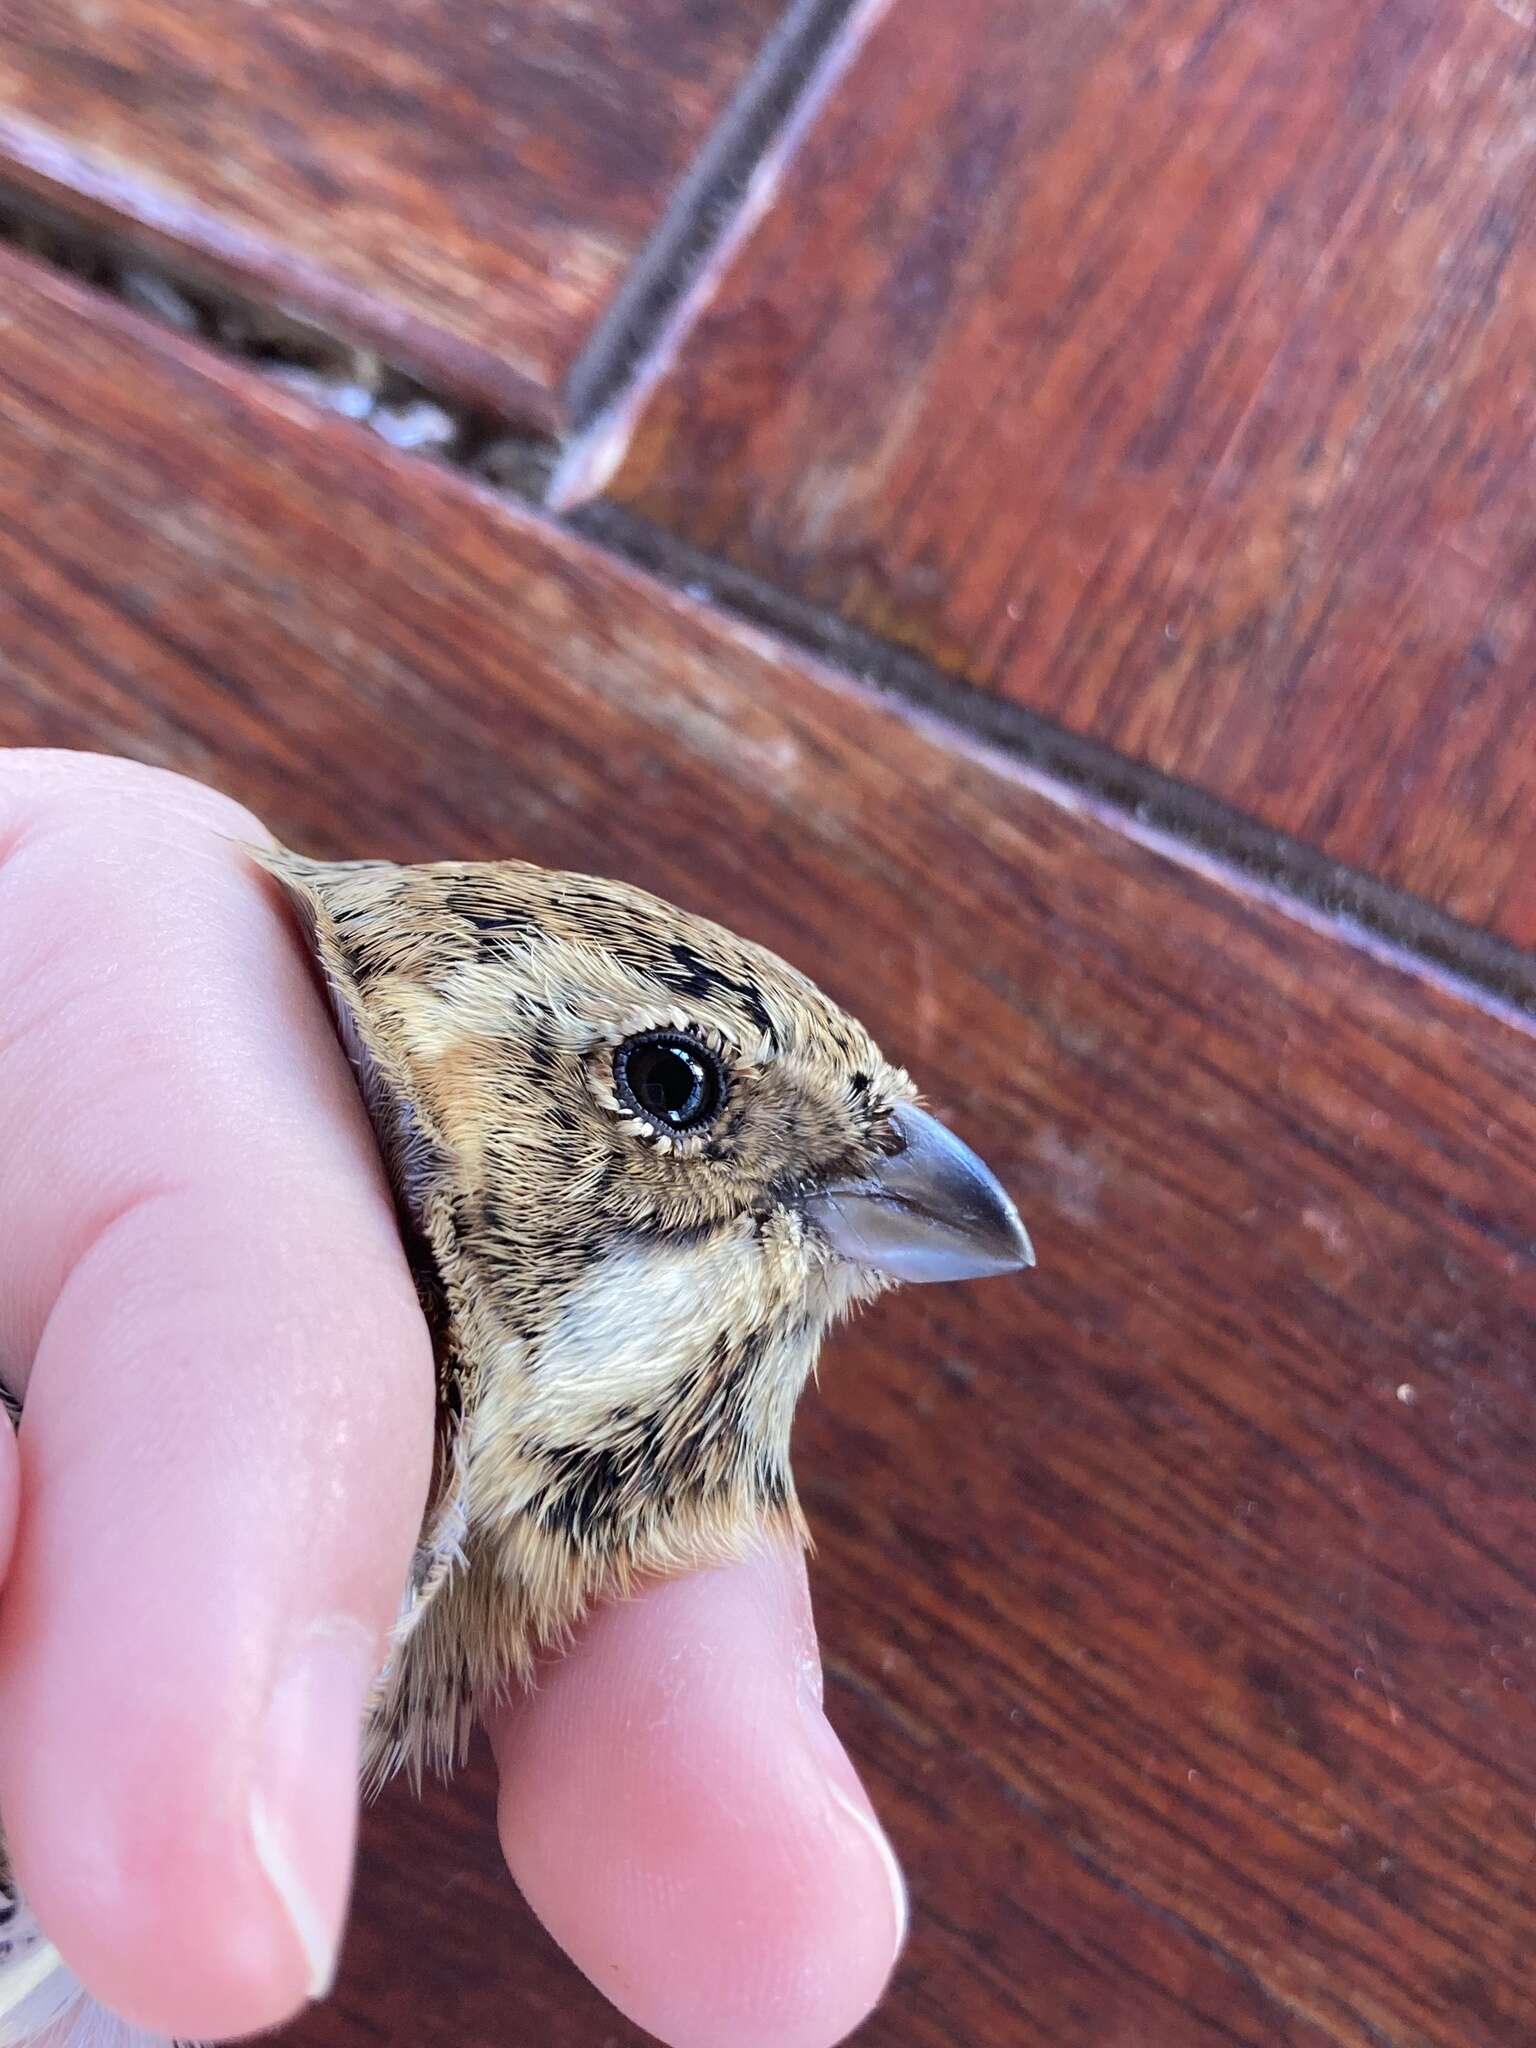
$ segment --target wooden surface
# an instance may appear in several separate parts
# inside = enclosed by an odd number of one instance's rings
[[[840,1336],[801,1421],[798,1468],[822,1549],[815,1576],[835,1715],[912,1874],[914,1934],[868,2048],[1511,2048],[1536,2036],[1536,1610],[1531,1327],[1536,1316],[1536,1043],[1530,1033],[1136,840],[1044,785],[480,492],[9,256],[0,260],[0,739],[117,749],[218,781],[313,852],[529,857],[629,876],[780,947],[855,1007],[1015,1188],[1041,1253],[1029,1282],[912,1291]],[[317,2048],[372,2041],[622,2048],[638,2042],[529,1925],[495,1859],[484,1769],[419,1810],[393,1795],[370,1823],[357,1920],[337,1995],[287,2037]]]
[[[199,0],[0,0],[0,169],[46,197],[151,235],[180,260],[332,324],[435,380],[547,426],[559,421],[566,374],[779,15],[777,0],[636,0],[596,9],[578,0],[291,0],[210,6]]]
[[[1520,0],[1157,0],[951,0],[938,35],[928,0],[897,0],[819,116],[698,315],[654,353],[645,384],[569,454],[560,488],[567,504],[600,494],[971,682],[1004,694],[1523,946],[1536,941],[1536,466],[1536,249],[1526,229],[1536,203],[1536,14]]]

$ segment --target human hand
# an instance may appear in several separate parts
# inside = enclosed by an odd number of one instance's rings
[[[295,934],[232,840],[265,836],[246,811],[181,778],[94,756],[0,755],[0,1111],[8,1139],[0,1192],[0,1369],[28,1400],[21,1439],[0,1444],[0,1811],[28,1900],[79,1976],[107,2005],[166,2035],[217,2036],[277,2024],[327,1981],[341,1933],[355,1837],[359,1717],[406,1574],[429,1479],[432,1360],[368,1124]],[[894,1858],[819,1703],[819,1666],[800,1560],[777,1554],[665,1585],[594,1617],[571,1653],[494,1721],[503,1845],[514,1875],[551,1932],[618,2006],[675,2048],[829,2048],[878,1997],[901,1937],[904,1901]]]

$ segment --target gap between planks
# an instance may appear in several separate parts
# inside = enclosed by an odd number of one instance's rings
[[[1175,861],[1266,897],[1292,916],[1529,1030],[1536,1028],[1536,958],[1495,936],[1256,821],[1206,793],[964,681],[600,500],[557,515],[547,501],[561,446],[429,388],[371,350],[228,290],[0,184],[0,239],[201,346],[244,363],[285,389],[351,421],[402,450],[468,475],[687,596],[757,628],[899,706],[947,745],[970,744],[1022,774],[1052,800],[1082,809]],[[587,426],[641,366],[750,200],[745,151],[775,148],[820,88],[843,26],[886,0],[809,0],[792,12],[761,64],[685,183],[576,370],[586,398],[577,420]]]

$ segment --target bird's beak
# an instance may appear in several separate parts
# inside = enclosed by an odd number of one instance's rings
[[[865,1178],[822,1188],[805,1201],[804,1214],[843,1258],[902,1282],[937,1282],[999,1274],[1035,1264],[1031,1241],[1010,1198],[986,1165],[939,1121],[921,1109],[903,1104],[893,1110],[892,1121],[901,1144]]]

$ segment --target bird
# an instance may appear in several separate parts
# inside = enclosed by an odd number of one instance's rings
[[[830,1326],[891,1287],[1008,1274],[1035,1262],[1017,1207],[985,1164],[924,1105],[908,1073],[886,1059],[867,1030],[805,976],[763,947],[626,883],[520,862],[319,861],[271,843],[244,849],[294,916],[372,1121],[436,1359],[436,1448],[427,1510],[364,1733],[364,1788],[455,1767],[480,1706],[530,1677],[536,1654],[558,1650],[593,1603],[624,1598],[643,1580],[736,1559],[766,1536],[809,1541],[790,1466],[791,1419]],[[154,2048],[153,2039],[93,2005],[7,1878],[0,1910],[0,2048],[15,2048],[55,2023],[67,2048]]]

